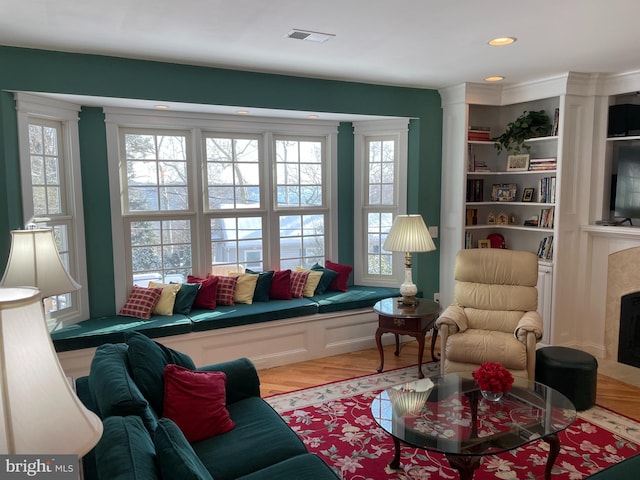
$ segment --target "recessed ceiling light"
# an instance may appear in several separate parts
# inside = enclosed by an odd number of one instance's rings
[[[332,34],[317,32],[309,31],[298,29],[291,29],[286,36],[286,38],[316,42],[317,43],[324,43],[336,35]]]
[[[249,115],[250,112],[247,110],[239,110],[235,112],[236,114],[241,115]]]
[[[517,41],[517,38],[513,37],[498,37],[489,41],[488,44],[492,46],[502,46],[509,45]]]
[[[169,109],[170,107],[166,105],[155,105],[154,108],[157,109],[162,110]]]
[[[490,82],[495,82],[504,80],[505,77],[503,76],[491,76],[484,78],[485,81]]]

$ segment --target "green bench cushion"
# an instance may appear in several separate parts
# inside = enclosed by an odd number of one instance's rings
[[[215,480],[227,480],[236,479],[270,466],[294,456],[307,453],[306,448],[301,440],[276,412],[262,398],[252,397],[227,406],[232,419],[237,424],[234,429],[226,433],[193,443],[192,446],[197,455]]]
[[[338,480],[341,478],[335,473],[317,456],[309,453],[309,454],[298,455],[248,475],[240,477],[238,480],[262,480],[285,479],[302,479],[325,480]]]
[[[347,292],[328,291],[321,295],[314,296],[313,300],[317,302],[319,306],[318,309],[319,313],[327,313],[351,309],[371,307],[378,301],[385,298],[399,296],[399,288],[379,287],[357,286],[350,286]]]
[[[176,314],[172,316],[153,315],[149,320],[145,320],[123,316],[110,316],[94,318],[54,331],[51,335],[55,349],[59,352],[95,347],[108,343],[125,343],[125,332],[132,331],[139,331],[152,338],[183,334],[191,331],[191,320],[185,315]]]
[[[291,300],[271,300],[267,302],[258,302],[251,304],[238,304],[234,306],[217,306],[215,310],[192,310],[190,316],[193,323],[193,331],[203,331],[264,322],[308,315],[318,314],[318,306],[312,299],[302,298],[295,298]]]

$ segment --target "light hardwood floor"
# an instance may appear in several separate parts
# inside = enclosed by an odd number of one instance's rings
[[[263,396],[293,391],[331,382],[374,373],[379,365],[379,354],[376,348],[267,369],[260,370],[261,392]],[[640,388],[631,385],[598,373],[596,404],[640,421]],[[417,363],[417,355],[418,349],[416,340],[403,344],[399,357],[394,356],[394,346],[385,346],[385,370],[413,365]],[[425,360],[430,357],[429,348],[425,346]]]

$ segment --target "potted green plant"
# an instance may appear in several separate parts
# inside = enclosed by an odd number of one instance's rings
[[[507,124],[505,132],[499,136],[491,139],[495,142],[495,146],[499,154],[503,150],[516,154],[524,152],[529,153],[531,146],[525,143],[526,139],[548,135],[551,129],[551,124],[550,119],[544,110],[532,111],[525,110],[516,120]]]

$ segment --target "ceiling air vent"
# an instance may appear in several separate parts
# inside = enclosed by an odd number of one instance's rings
[[[331,34],[309,31],[297,29],[293,29],[287,33],[287,38],[309,41],[319,43],[323,43],[336,35]]]

